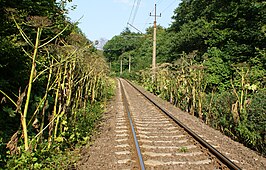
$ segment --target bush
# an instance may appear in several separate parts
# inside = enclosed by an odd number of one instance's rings
[[[48,144],[47,139],[37,145],[38,149],[34,149],[30,152],[26,152],[22,150],[24,146],[20,144],[20,153],[16,155],[8,155],[8,160],[6,163],[5,168],[12,169],[69,169],[69,167],[75,165],[75,162],[78,160],[79,156],[75,149],[82,145],[86,145],[91,138],[91,136],[95,130],[96,126],[102,115],[104,109],[101,101],[96,103],[87,105],[86,109],[79,110],[76,114],[75,120],[69,121],[68,125],[63,123],[65,131],[60,134],[55,140],[50,149],[47,148]],[[19,143],[23,143],[20,140]],[[1,137],[0,140],[1,143]]]
[[[71,166],[75,164],[75,161],[77,161],[79,156],[78,157],[78,152],[75,152],[67,150],[63,151],[59,149],[59,145],[52,145],[52,148],[49,150],[44,148],[40,150],[36,150],[36,152],[22,152],[20,155],[10,156],[10,159],[8,160],[5,168],[10,169],[61,169],[67,169]]]
[[[261,89],[252,95],[247,106],[247,119],[246,121],[242,121],[239,125],[237,129],[239,134],[239,136],[245,143],[246,144],[256,150],[262,152],[260,153],[266,154],[266,113],[266,89]]]
[[[69,121],[68,120],[69,124],[67,126],[67,131],[62,133],[61,137],[65,139],[68,146],[66,147],[72,148],[76,146],[74,145],[83,145],[87,143],[94,131],[97,123],[100,119],[102,117],[103,107],[100,103],[96,103],[94,104],[88,104],[87,108],[79,111],[76,114],[75,120]]]
[[[234,123],[231,111],[231,108],[232,104],[236,102],[236,98],[235,97],[231,92],[224,91],[220,93],[208,94],[205,101],[203,106],[206,119],[208,120],[207,123],[213,127],[217,129],[219,129],[223,132],[228,134],[228,135],[232,136],[232,134]]]

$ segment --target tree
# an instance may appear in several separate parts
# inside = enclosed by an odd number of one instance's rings
[[[226,53],[231,58],[224,58],[228,61],[233,62],[243,62],[247,61],[256,55],[255,49],[257,48],[261,49],[265,48],[265,36],[261,30],[266,22],[266,16],[265,12],[266,4],[258,0],[246,1],[248,0],[234,1],[236,0],[228,1],[204,1],[194,0],[192,1],[183,1],[175,11],[175,15],[173,17],[174,21],[170,29],[178,33],[177,39],[184,39],[184,41],[175,43],[182,47],[177,49],[180,54],[180,49],[191,52],[196,49],[204,53],[207,49],[206,47],[217,47]],[[188,46],[195,46],[190,49],[182,48]],[[195,39],[191,38],[194,33]],[[205,46],[205,49],[201,47]]]
[[[116,71],[114,72],[119,72],[120,68],[119,69],[119,64],[123,53],[131,53],[132,55],[131,51],[135,51],[134,50],[139,48],[143,42],[143,38],[144,38],[142,34],[132,32],[131,33],[129,29],[125,29],[120,35],[115,36],[105,44],[103,48],[105,57],[107,58],[107,61],[117,65],[112,70]],[[134,56],[130,56],[133,58],[134,58]],[[127,60],[128,63],[128,57],[126,60]]]

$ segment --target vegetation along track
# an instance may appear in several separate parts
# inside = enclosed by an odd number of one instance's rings
[[[196,134],[189,129],[179,121],[171,116],[168,112],[156,105],[157,104],[143,94],[134,86],[128,82],[120,78],[120,84],[124,101],[125,111],[126,109],[129,124],[131,130],[131,136],[133,137],[136,150],[134,151],[138,156],[138,161],[141,169],[208,169],[241,169],[220,153]]]

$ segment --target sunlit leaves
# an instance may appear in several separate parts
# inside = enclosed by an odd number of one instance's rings
[[[15,111],[11,108],[7,107],[3,107],[3,111],[9,114],[10,117],[15,117],[16,116]]]

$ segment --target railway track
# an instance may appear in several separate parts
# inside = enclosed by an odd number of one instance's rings
[[[241,169],[219,152],[213,147],[175,118],[170,115],[165,109],[161,108],[153,101],[139,91],[131,84],[123,79],[119,79],[123,101],[120,106],[124,108],[125,112],[117,115],[116,138],[117,144],[116,146],[117,150],[116,154],[118,159],[119,168],[124,169],[195,169],[210,169],[214,170],[219,169]]]

